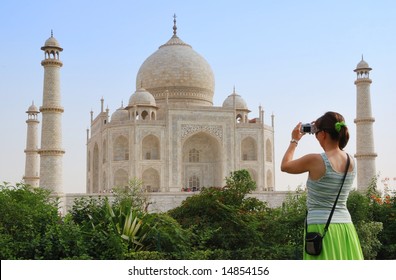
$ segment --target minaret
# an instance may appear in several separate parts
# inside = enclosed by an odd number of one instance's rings
[[[39,165],[38,140],[38,127],[39,123],[38,116],[39,112],[37,107],[36,107],[33,102],[26,112],[28,115],[28,119],[26,120],[27,126],[27,136],[25,154],[26,154],[25,169],[25,174],[23,178],[25,183],[34,187],[38,187],[39,183]]]
[[[373,124],[375,120],[372,116],[370,92],[370,85],[372,81],[369,77],[369,72],[373,69],[369,67],[368,63],[364,61],[362,56],[362,60],[358,64],[354,72],[358,73],[355,81],[357,98],[356,101],[356,117],[355,121],[356,125],[356,152],[355,157],[357,161],[357,186],[358,190],[364,192],[376,176],[376,171],[375,160],[377,155],[374,151],[374,145]]]
[[[42,123],[41,146],[39,151],[40,157],[40,187],[48,189],[55,193],[63,193],[63,189],[62,185],[63,181],[63,166],[62,162],[64,151],[62,148],[62,139],[61,118],[64,110],[61,104],[60,81],[60,69],[63,65],[59,58],[59,54],[63,50],[60,46],[58,42],[53,36],[51,30],[51,37],[45,41],[45,45],[40,49],[44,51],[45,57],[41,64],[44,68],[43,103],[40,109],[42,116]]]

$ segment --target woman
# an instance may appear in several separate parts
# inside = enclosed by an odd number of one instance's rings
[[[297,159],[293,159],[294,153],[299,141],[305,134],[301,132],[301,122],[292,131],[292,139],[288,148],[282,160],[281,167],[281,171],[293,174],[299,174],[308,172],[307,189],[308,189],[307,202],[308,215],[307,216],[308,232],[319,232],[323,235],[324,228],[340,188],[347,164],[347,157],[350,156],[350,164],[347,175],[332,218],[331,223],[323,240],[323,248],[321,254],[317,256],[308,255],[304,250],[304,259],[329,259],[337,260],[352,259],[354,260],[363,259],[363,256],[359,240],[348,210],[346,206],[348,195],[352,188],[353,181],[356,174],[355,167],[355,163],[352,157],[343,151],[349,140],[349,132],[342,115],[334,112],[327,112],[311,124],[316,137],[324,152],[320,154],[309,154]]]

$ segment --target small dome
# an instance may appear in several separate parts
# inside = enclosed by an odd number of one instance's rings
[[[128,106],[131,107],[137,105],[156,106],[155,98],[154,98],[152,94],[143,88],[139,88],[135,93],[131,95]]]
[[[358,63],[356,68],[358,69],[365,68],[370,68],[367,62],[362,59],[359,63]]]
[[[46,46],[54,47],[58,47],[60,46],[58,42],[54,37],[50,37],[50,38],[46,40],[45,45]]]
[[[236,93],[234,88],[234,92],[225,99],[222,106],[224,107],[222,108],[234,108],[234,100],[235,102],[235,109],[240,110],[248,110],[248,107],[246,103],[242,97]]]
[[[371,69],[366,61],[365,62],[362,55],[362,57],[361,61],[357,64],[356,69],[355,68],[354,72],[359,73],[363,73],[368,74],[368,72],[372,70],[372,67]]]
[[[44,46],[40,49],[44,50],[46,48],[56,48],[60,50],[61,51],[63,50],[60,46],[59,42],[53,36],[52,31],[51,33],[51,37],[46,40]]]
[[[25,112],[28,113],[39,113],[39,110],[38,109],[34,104],[33,102],[31,106],[30,105],[27,111]]]
[[[123,108],[123,106],[122,106],[114,112],[111,117],[111,122],[115,121],[119,121],[120,122],[128,120],[129,116],[129,115],[128,111]]]

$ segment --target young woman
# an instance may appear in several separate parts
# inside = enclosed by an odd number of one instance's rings
[[[347,175],[332,218],[331,223],[323,240],[323,248],[321,254],[317,256],[309,255],[304,251],[304,259],[348,260],[358,260],[363,259],[363,256],[359,240],[349,212],[346,206],[348,196],[351,189],[356,174],[355,163],[352,157],[343,151],[349,140],[349,133],[343,116],[335,112],[327,112],[313,123],[312,126],[316,138],[323,149],[325,153],[317,154],[308,154],[297,159],[292,158],[299,141],[305,134],[301,132],[301,123],[298,123],[292,132],[290,144],[282,160],[281,167],[281,171],[293,174],[299,174],[308,172],[307,189],[308,189],[307,200],[307,205],[308,213],[307,218],[308,232],[319,232],[323,235],[324,228],[328,219],[341,185],[347,163],[347,157],[350,157],[350,164]]]

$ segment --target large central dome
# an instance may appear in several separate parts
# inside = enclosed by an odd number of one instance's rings
[[[176,22],[174,26],[174,34],[168,42],[160,46],[159,49],[146,59],[139,69],[136,80],[136,88],[143,87],[153,95],[158,105],[167,101],[170,103],[180,103],[186,105],[200,105],[209,106],[213,105],[214,85],[214,77],[213,72],[209,64],[203,57],[193,50],[191,46],[183,42],[176,34]]]

